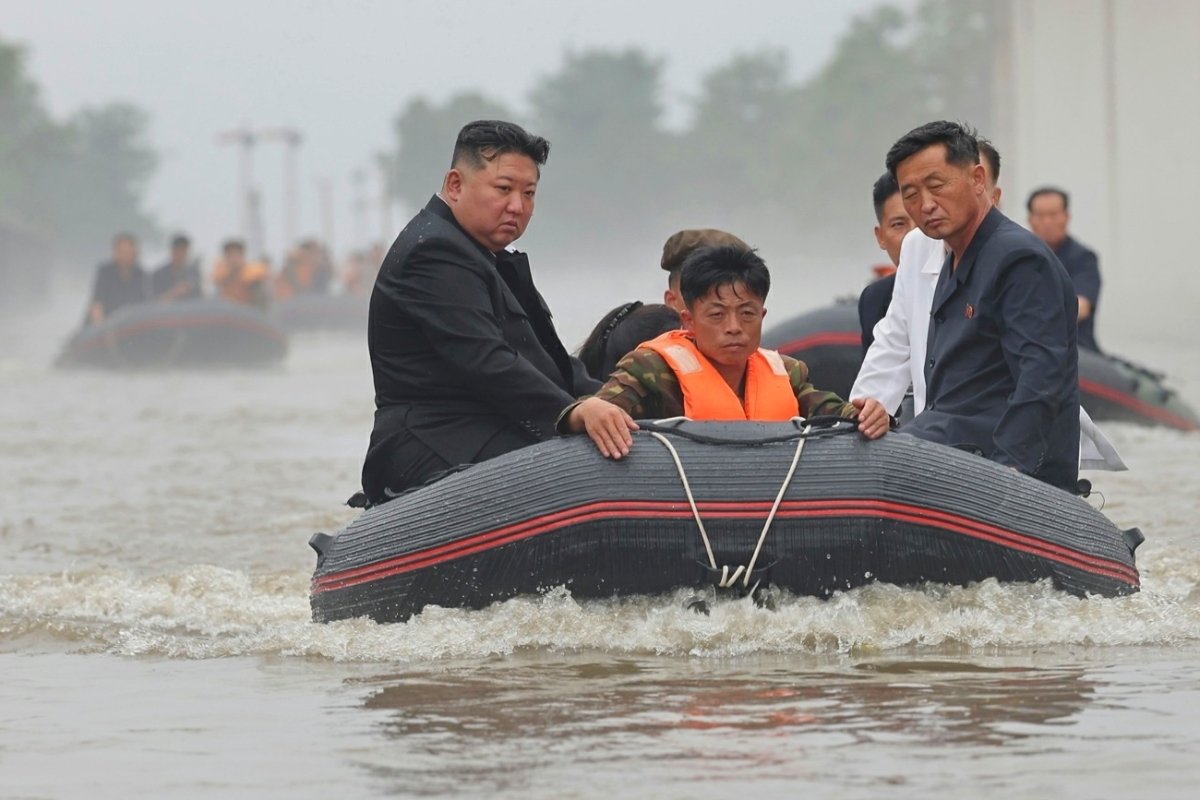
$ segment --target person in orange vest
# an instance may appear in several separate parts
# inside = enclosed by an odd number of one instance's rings
[[[268,268],[262,262],[250,262],[246,260],[244,242],[234,239],[224,242],[221,256],[214,268],[212,279],[220,297],[231,302],[265,308],[268,302],[267,281],[269,274]]]
[[[736,246],[719,246],[696,249],[682,265],[680,288],[685,307],[681,313],[683,329],[668,332],[642,344],[618,362],[616,369],[598,393],[568,406],[558,418],[557,427],[563,433],[586,433],[605,457],[618,458],[628,454],[632,442],[631,431],[639,429],[635,419],[686,416],[695,420],[786,420],[799,416],[835,415],[857,420],[862,435],[873,440],[887,433],[891,417],[877,399],[859,398],[850,404],[833,393],[817,390],[810,382],[805,363],[760,347],[765,300],[770,286],[769,270],[754,250]]]

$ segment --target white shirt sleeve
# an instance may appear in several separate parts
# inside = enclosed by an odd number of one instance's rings
[[[867,353],[850,393],[850,398],[876,398],[890,412],[896,412],[910,384],[909,306],[908,296],[913,290],[913,282],[918,276],[922,265],[911,245],[911,232],[903,242],[891,301],[885,315],[873,329],[874,340]]]

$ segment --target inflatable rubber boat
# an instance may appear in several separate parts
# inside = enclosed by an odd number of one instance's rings
[[[1185,431],[1200,430],[1200,416],[1176,392],[1165,385],[1163,375],[1114,356],[1081,349],[1079,353],[1080,402],[1094,421],[1116,421],[1165,426]],[[809,366],[811,379],[816,387],[847,397],[862,362],[861,332],[854,300],[847,300],[791,318],[764,332],[763,345],[802,360]]]
[[[290,332],[324,331],[354,333],[365,335],[367,324],[369,297],[350,294],[333,295],[327,294],[301,294],[289,299],[279,301],[272,307],[272,316],[282,328]]]
[[[1059,589],[1078,595],[1117,596],[1140,589],[1133,553],[1143,536],[1137,529],[1122,531],[1084,500],[975,456],[896,433],[868,442],[845,420],[813,428],[804,423],[734,423],[671,421],[643,424],[629,456],[617,462],[604,459],[585,436],[551,440],[471,467],[366,511],[335,535],[315,534],[309,542],[319,555],[309,594],[316,622],[367,615],[380,622],[402,621],[429,605],[477,608],[511,597],[564,586],[577,598],[653,595],[688,587],[750,593],[771,585],[795,594],[822,597],[874,581],[910,586],[927,582],[963,585],[991,578],[1006,582],[1052,581]]]
[[[101,324],[84,328],[72,337],[55,363],[61,367],[128,368],[133,369],[176,367],[257,367],[282,361],[287,352],[287,337],[283,330],[259,310],[214,298],[175,302],[155,302],[123,307],[115,312]]]

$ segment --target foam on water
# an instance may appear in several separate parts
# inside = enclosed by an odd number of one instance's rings
[[[407,623],[388,625],[356,620],[320,625],[309,622],[307,572],[251,573],[206,565],[155,576],[103,569],[0,577],[0,649],[60,647],[117,654],[199,658],[260,654],[318,657],[340,661],[421,661],[492,656],[527,649],[726,657],[758,652],[823,654],[877,652],[906,648],[942,650],[1063,645],[1164,645],[1200,640],[1200,597],[1194,576],[1200,575],[1200,554],[1152,551],[1144,564],[1144,591],[1119,599],[1081,599],[1056,591],[1047,584],[1017,586],[990,581],[970,587],[928,586],[916,589],[874,584],[826,599],[781,596],[770,610],[746,600],[714,598],[708,616],[686,609],[687,591],[666,597],[577,602],[561,587],[541,596],[512,599],[479,611],[431,607]]]

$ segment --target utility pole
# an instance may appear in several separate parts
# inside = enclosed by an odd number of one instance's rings
[[[263,129],[258,135],[265,140],[282,142],[285,146],[284,199],[283,251],[285,255],[296,242],[298,223],[298,194],[297,190],[298,174],[298,150],[303,141],[303,135],[296,128],[282,127]]]
[[[367,196],[367,171],[362,168],[357,168],[350,173],[350,180],[353,191],[353,197],[351,207],[354,223],[354,240],[351,245],[352,251],[361,248],[367,236],[367,218],[369,202]]]
[[[334,213],[332,181],[328,178],[318,178],[317,185],[321,215],[322,238],[326,247],[331,255],[335,252],[334,231]]]
[[[216,137],[217,143],[223,145],[233,145],[239,148],[239,170],[238,205],[241,210],[239,223],[241,235],[246,241],[248,251],[255,243],[250,240],[256,227],[262,229],[256,218],[258,214],[258,205],[253,186],[253,153],[257,136],[246,122],[241,127],[218,133]]]

